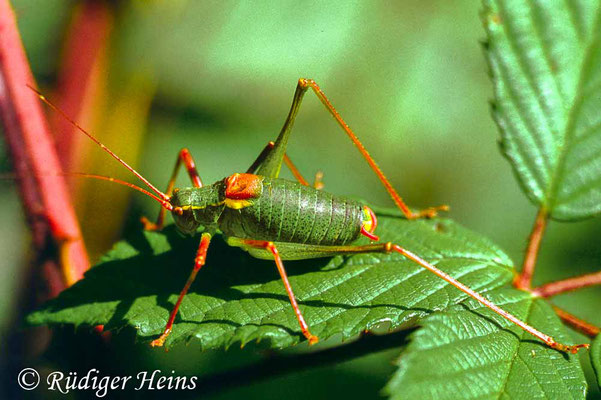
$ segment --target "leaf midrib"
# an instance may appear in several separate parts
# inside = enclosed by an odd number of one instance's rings
[[[533,374],[531,370],[525,362],[521,357],[519,353],[519,348],[524,339],[526,335],[531,336],[529,333],[524,330],[521,330],[520,337],[513,357],[510,363],[510,372],[515,363],[518,359],[526,365],[526,368],[530,374],[536,377],[536,374]],[[527,323],[531,323],[529,321],[533,306],[535,305],[536,299],[534,298],[529,298],[530,303],[527,310],[526,317],[522,319]],[[510,374],[508,373],[505,378],[503,384],[503,393],[508,393],[504,390],[507,386]],[[560,377],[559,381],[563,384],[562,385],[566,392],[571,393],[569,389],[565,384],[563,379]],[[546,392],[537,380],[536,382],[541,390],[541,392],[546,393]],[[554,368],[553,371],[555,373],[558,371]]]
[[[556,166],[553,170],[548,189],[545,195],[546,205],[546,210],[553,211],[556,206],[557,200],[557,193],[559,189],[559,182],[565,172],[565,166],[567,154],[569,152],[575,129],[576,118],[584,99],[584,92],[583,94],[587,68],[591,62],[592,56],[592,48],[599,36],[598,29],[601,29],[601,13],[598,14],[594,24],[589,41],[586,46],[585,54],[581,66],[576,93],[576,97],[568,113],[568,121],[564,133],[564,141],[559,147],[562,151],[559,152],[558,160]]]
[[[520,347],[526,338],[533,336],[520,328],[519,338],[514,347],[513,355],[512,359],[508,361],[504,361],[508,366],[507,373],[506,373],[499,389],[497,398],[500,398],[503,393],[507,394],[506,387],[507,389],[510,373],[510,372],[514,367],[514,365],[519,359],[524,362],[519,353]],[[521,319],[528,323],[531,316],[532,310],[535,305],[536,299],[534,298],[524,298],[516,301],[504,302],[502,307],[507,307],[508,305],[515,304],[525,301],[529,301],[529,304],[525,314]],[[495,332],[490,332],[484,335],[465,339],[465,338],[458,340],[464,342],[470,340],[481,340],[484,338],[495,334]],[[425,351],[437,350],[442,347],[455,345],[456,342],[449,342],[435,348],[428,349]],[[477,311],[481,309],[486,309],[481,305],[476,309],[472,309],[472,311]],[[562,385],[566,392],[571,393],[569,389],[566,385]],[[538,382],[537,383],[541,390],[541,392],[547,393]],[[532,374],[531,369],[526,365],[526,369]],[[553,369],[553,373],[557,373],[557,369]],[[559,379],[563,383],[563,379]]]

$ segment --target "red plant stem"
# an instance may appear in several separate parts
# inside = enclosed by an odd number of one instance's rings
[[[5,134],[19,180],[19,184],[28,220],[33,231],[34,245],[39,252],[46,248],[49,236],[57,247],[59,261],[65,283],[69,285],[80,279],[89,266],[88,258],[74,211],[67,190],[64,177],[56,174],[49,175],[48,171],[58,173],[61,169],[42,109],[41,103],[34,92],[27,88],[26,83],[35,87],[35,82],[29,67],[17,27],[15,16],[8,0],[0,0],[0,112],[4,125]]]
[[[513,285],[519,289],[530,290],[532,279],[536,265],[537,258],[540,245],[546,227],[547,219],[547,212],[542,206],[536,217],[533,229],[530,235],[528,245],[524,259],[521,273],[516,278]]]
[[[595,326],[585,321],[580,319],[566,311],[556,306],[552,306],[557,315],[561,318],[563,322],[571,326],[576,330],[589,337],[594,338],[601,332],[601,328]]]
[[[546,284],[532,290],[533,293],[538,296],[548,298],[563,293],[595,285],[601,285],[601,271],[575,277]]]
[[[92,126],[93,112],[98,108],[94,106],[94,99],[99,99],[98,92],[103,85],[106,74],[103,70],[105,63],[109,35],[112,25],[112,19],[108,3],[104,1],[89,0],[77,5],[69,31],[66,37],[67,41],[58,76],[57,91],[55,98],[56,105],[74,119],[84,126]],[[87,142],[85,137],[73,132],[77,129],[58,113],[54,113],[51,117],[51,121],[56,139],[56,145],[62,165],[66,171],[80,170],[80,164],[84,158],[81,152],[82,142]]]

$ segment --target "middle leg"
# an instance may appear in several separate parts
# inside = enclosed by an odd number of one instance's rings
[[[304,96],[307,90],[311,89],[344,131],[367,162],[370,167],[375,173],[397,206],[403,213],[407,219],[413,219],[425,217],[430,218],[436,216],[437,212],[443,210],[448,210],[448,206],[431,207],[418,212],[414,212],[409,208],[378,166],[373,158],[349,126],[342,118],[321,89],[314,80],[301,78],[298,82],[291,107],[288,115],[272,149],[265,154],[264,159],[260,164],[255,166],[258,174],[271,177],[278,177],[280,171],[281,165],[284,160],[285,152],[290,134]]]

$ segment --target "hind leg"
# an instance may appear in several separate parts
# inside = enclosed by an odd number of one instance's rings
[[[425,217],[430,218],[436,216],[438,211],[448,210],[448,206],[444,205],[436,207],[431,207],[418,212],[414,212],[408,207],[383,173],[372,157],[348,125],[342,118],[321,89],[314,80],[301,78],[298,82],[291,107],[289,113],[279,134],[271,149],[265,149],[263,156],[259,162],[255,161],[253,170],[257,170],[257,174],[272,177],[278,177],[282,164],[285,160],[286,149],[289,137],[305,93],[310,88],[316,95],[351,140],[371,168],[380,180],[392,199],[398,207],[408,219],[413,219]]]

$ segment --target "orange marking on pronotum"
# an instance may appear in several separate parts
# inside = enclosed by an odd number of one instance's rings
[[[226,198],[236,200],[244,200],[258,197],[261,194],[263,177],[257,175],[244,173],[236,173],[226,179],[226,190],[225,192]]]

